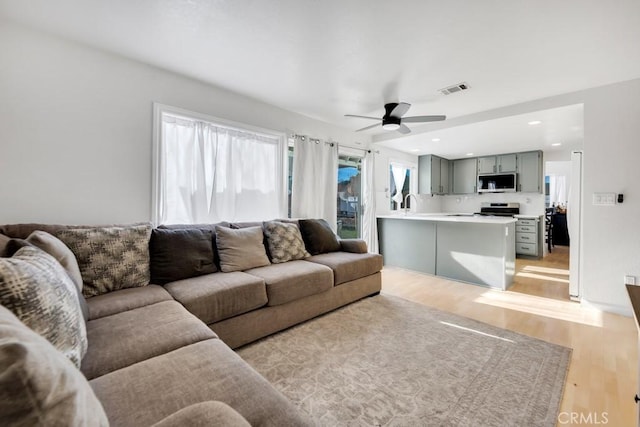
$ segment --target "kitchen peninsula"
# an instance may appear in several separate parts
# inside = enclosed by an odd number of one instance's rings
[[[512,284],[515,270],[515,218],[476,216],[469,214],[410,214],[382,215],[378,216],[378,231],[380,250],[386,265],[399,267],[462,281],[505,290]]]

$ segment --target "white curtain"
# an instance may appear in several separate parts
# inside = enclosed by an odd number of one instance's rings
[[[374,253],[379,253],[376,212],[375,171],[375,163],[374,152],[370,151],[366,155],[363,162],[363,190],[362,188],[363,200],[362,229],[362,238],[367,244],[369,252]]]
[[[337,185],[338,151],[337,144],[330,144],[323,141],[311,140],[307,137],[298,137],[294,140],[292,182],[291,213],[292,218],[323,218],[329,223],[334,231],[336,230],[337,204]]]
[[[549,176],[549,202],[556,205],[560,204],[565,205],[568,200],[568,189],[566,183],[566,177],[561,175],[553,176]]]
[[[284,186],[282,162],[284,144],[277,138],[216,126],[212,123],[163,115],[162,131],[160,177],[160,195],[158,217],[160,223],[210,223],[222,221],[250,221],[270,219],[284,216]]]
[[[398,165],[392,165],[391,167],[395,185],[396,187],[396,193],[392,198],[398,205],[399,209],[402,202],[403,204],[403,195],[402,191],[406,177],[407,169],[406,167]]]

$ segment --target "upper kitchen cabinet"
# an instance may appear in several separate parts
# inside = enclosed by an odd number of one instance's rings
[[[530,152],[518,153],[517,158],[518,185],[517,190],[521,192],[533,192],[542,193],[543,160],[542,151],[534,151]]]
[[[452,177],[453,180],[452,185],[453,194],[471,194],[477,192],[477,178],[478,158],[465,158],[451,161],[450,165],[453,170]]]
[[[482,174],[499,173],[516,172],[517,166],[517,154],[503,154],[505,155],[487,156],[478,158],[478,173]]]
[[[419,185],[419,194],[445,194],[449,193],[449,160],[433,155],[424,155],[419,157],[419,169],[418,173]]]

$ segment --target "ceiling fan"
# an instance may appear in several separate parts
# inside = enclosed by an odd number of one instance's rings
[[[381,124],[383,129],[391,131],[396,130],[403,134],[407,134],[411,132],[410,128],[403,123],[420,123],[446,120],[446,115],[432,115],[422,116],[402,117],[408,111],[412,104],[402,102],[398,103],[389,103],[385,104],[385,115],[381,118],[348,114],[344,117],[349,117],[362,118],[376,120],[381,122],[357,130],[356,132],[367,130],[375,127]]]

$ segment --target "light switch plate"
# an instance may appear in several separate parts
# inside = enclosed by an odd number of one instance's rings
[[[616,193],[593,193],[593,205],[610,206],[615,205],[616,203]]]

